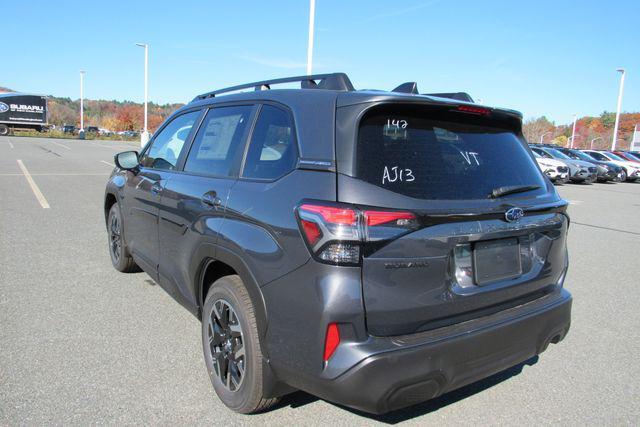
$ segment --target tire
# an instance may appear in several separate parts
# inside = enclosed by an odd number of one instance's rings
[[[622,169],[622,170],[619,176],[620,177],[620,181],[618,182],[625,182],[627,179],[627,173],[625,169]]]
[[[109,253],[111,258],[112,264],[116,270],[127,273],[132,272],[137,272],[141,271],[131,256],[125,243],[122,231],[122,227],[123,223],[121,214],[118,203],[114,203],[110,209],[107,222]]]
[[[207,369],[214,389],[221,401],[229,408],[238,413],[247,414],[264,411],[276,404],[280,398],[265,398],[263,392],[263,356],[258,335],[257,324],[253,304],[245,287],[239,276],[232,275],[223,277],[214,282],[208,291],[203,308],[202,329],[203,352]]]
[[[9,135],[9,131],[10,131],[8,126],[4,124],[0,124],[0,135],[3,136]]]

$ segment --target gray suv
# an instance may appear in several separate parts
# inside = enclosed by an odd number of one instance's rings
[[[355,90],[346,75],[339,73],[263,81],[202,94],[168,118],[141,152],[119,153],[105,192],[104,211],[113,266],[124,273],[143,269],[176,300],[201,320],[204,358],[215,391],[224,404],[241,414],[265,410],[286,394],[299,389],[340,404],[373,413],[382,413],[425,401],[528,360],[564,338],[569,329],[572,298],[562,285],[567,271],[567,206],[540,170],[521,133],[521,115],[515,111],[477,106],[466,93],[418,94],[415,83],[402,84],[391,92]],[[300,83],[300,89],[270,89],[279,83]]]

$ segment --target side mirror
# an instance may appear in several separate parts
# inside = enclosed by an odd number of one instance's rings
[[[134,151],[125,151],[127,152],[122,152],[115,155],[114,158],[115,163],[118,168],[126,170],[133,170],[138,168],[139,164],[138,152]]]

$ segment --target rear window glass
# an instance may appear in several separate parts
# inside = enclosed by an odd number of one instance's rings
[[[536,185],[545,188],[545,182],[534,161],[517,136],[511,131],[497,126],[493,120],[464,113],[406,106],[390,105],[371,110],[361,121],[357,140],[356,169],[357,178],[391,191],[414,198],[451,200],[486,199],[495,188],[506,186]],[[544,190],[526,192],[528,196]],[[509,197],[523,197],[523,193]]]

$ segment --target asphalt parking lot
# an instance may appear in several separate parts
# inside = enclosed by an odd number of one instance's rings
[[[254,416],[240,416],[224,408],[211,388],[202,357],[199,322],[143,274],[120,274],[110,266],[102,208],[104,187],[116,152],[137,147],[132,143],[0,137],[0,412],[0,425],[181,424],[367,425],[373,422],[458,425],[529,425],[533,424],[606,425],[635,424],[640,420],[640,282],[638,267],[640,251],[640,183],[573,185],[558,187],[562,196],[571,202],[569,242],[571,265],[565,285],[574,295],[572,329],[563,343],[550,347],[540,358],[424,404],[380,417],[369,417],[299,392],[285,398],[275,410]]]

